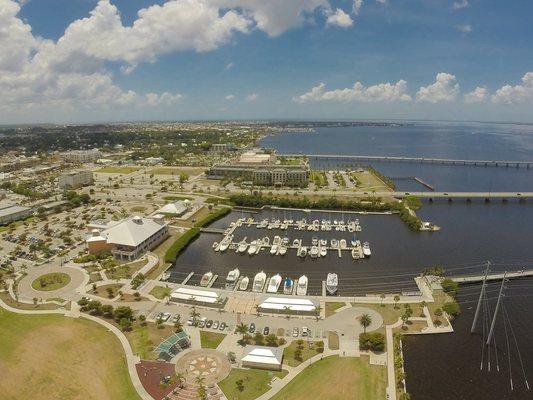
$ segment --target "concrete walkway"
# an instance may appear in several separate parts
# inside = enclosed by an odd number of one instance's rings
[[[393,329],[400,327],[403,323],[400,318],[396,323],[386,326],[386,332],[387,354],[387,371],[388,385],[386,391],[388,400],[396,400],[396,382],[395,378],[394,355],[394,346]]]

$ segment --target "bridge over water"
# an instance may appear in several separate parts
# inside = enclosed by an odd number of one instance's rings
[[[285,153],[279,156],[290,157],[307,157],[310,161],[335,162],[339,163],[367,162],[375,161],[384,162],[399,162],[414,163],[433,164],[467,166],[503,167],[529,168],[533,166],[533,161],[499,160],[482,160],[460,159],[437,158],[415,157],[383,156],[361,155],[310,154]]]
[[[458,283],[473,283],[482,282],[484,278],[484,274],[479,274],[477,275],[459,276],[451,277],[452,280]],[[528,270],[524,270],[511,272],[506,272],[506,278],[509,279],[527,277],[533,276],[533,268]],[[502,273],[492,273],[487,275],[487,281],[502,280],[505,273],[501,272]]]

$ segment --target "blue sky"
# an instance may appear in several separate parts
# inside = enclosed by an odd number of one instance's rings
[[[270,118],[339,118],[358,119],[405,118],[469,120],[533,121],[533,2],[522,0],[506,2],[491,0],[366,0],[362,1],[324,0],[117,0],[27,0],[21,6],[14,0],[0,0],[0,59],[0,120],[7,122],[80,122],[124,120]]]

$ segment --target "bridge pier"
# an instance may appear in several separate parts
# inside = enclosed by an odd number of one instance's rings
[[[490,203],[490,200],[487,196],[484,201],[486,202],[484,203]]]

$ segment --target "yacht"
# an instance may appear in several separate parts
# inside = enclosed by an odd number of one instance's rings
[[[269,238],[265,236],[262,240],[262,245],[268,245],[270,244],[270,240]]]
[[[246,290],[249,284],[249,279],[246,275],[241,281],[239,285],[239,290],[244,291]]]
[[[228,273],[226,280],[229,283],[235,283],[238,279],[240,275],[240,272],[238,268],[235,268]]]
[[[355,231],[357,232],[361,232],[362,231],[362,227],[360,225],[356,225],[355,227]]]
[[[313,246],[317,246],[319,242],[319,241],[317,237],[313,237],[312,240],[312,244]]]
[[[241,253],[245,253],[248,247],[248,243],[245,242],[246,238],[239,242],[236,252]]]
[[[224,240],[220,243],[219,250],[221,252],[223,252],[228,249],[231,243],[229,240]]]
[[[284,245],[280,245],[279,248],[278,254],[281,255],[285,255],[287,251],[287,247]]]
[[[292,294],[293,288],[293,280],[288,277],[286,277],[284,282],[283,293],[287,295],[288,295]]]
[[[320,239],[320,245],[323,247],[327,247],[327,240],[325,239]]]
[[[297,284],[296,293],[297,295],[301,296],[305,296],[307,293],[308,282],[308,278],[304,275],[302,275],[298,280]]]
[[[255,254],[259,246],[257,240],[253,240],[250,244],[250,245],[248,249],[248,254],[251,255]]]
[[[366,257],[370,257],[371,256],[371,252],[370,247],[368,242],[364,242],[363,245],[363,253]]]
[[[321,247],[320,250],[320,255],[321,257],[325,257],[327,254],[327,248],[325,247]]]
[[[282,240],[282,244],[285,246],[287,246],[290,242],[288,237],[284,237]]]
[[[356,246],[355,245],[352,249],[351,254],[353,259],[359,259],[361,258],[360,247]]]
[[[279,247],[281,243],[281,237],[279,236],[275,236],[273,240],[272,245],[270,250],[270,254],[274,255],[278,253]]]
[[[276,293],[278,290],[282,280],[281,276],[278,273],[270,278],[267,289],[268,294],[269,293]]]
[[[219,243],[215,241],[212,246],[212,248],[216,251],[220,250],[219,249]]]
[[[295,247],[298,247],[300,244],[300,240],[298,239],[294,239],[292,244],[294,248]]]
[[[331,247],[334,248],[338,248],[339,243],[337,239],[331,239]]]
[[[345,239],[341,239],[339,243],[340,249],[346,249],[347,247],[347,243]]]
[[[317,258],[319,255],[319,250],[317,246],[312,246],[310,249],[309,253],[312,258]]]
[[[262,271],[258,273],[257,273],[254,278],[252,290],[254,292],[262,292],[266,281],[266,274]]]
[[[299,257],[303,257],[302,258],[307,256],[307,248],[306,246],[302,246],[299,251],[298,254]]]
[[[200,286],[206,287],[209,283],[213,277],[213,273],[210,271],[204,274],[203,275],[200,282]]]
[[[337,292],[338,286],[338,277],[336,273],[328,273],[326,283],[326,287],[328,294],[333,295]]]

